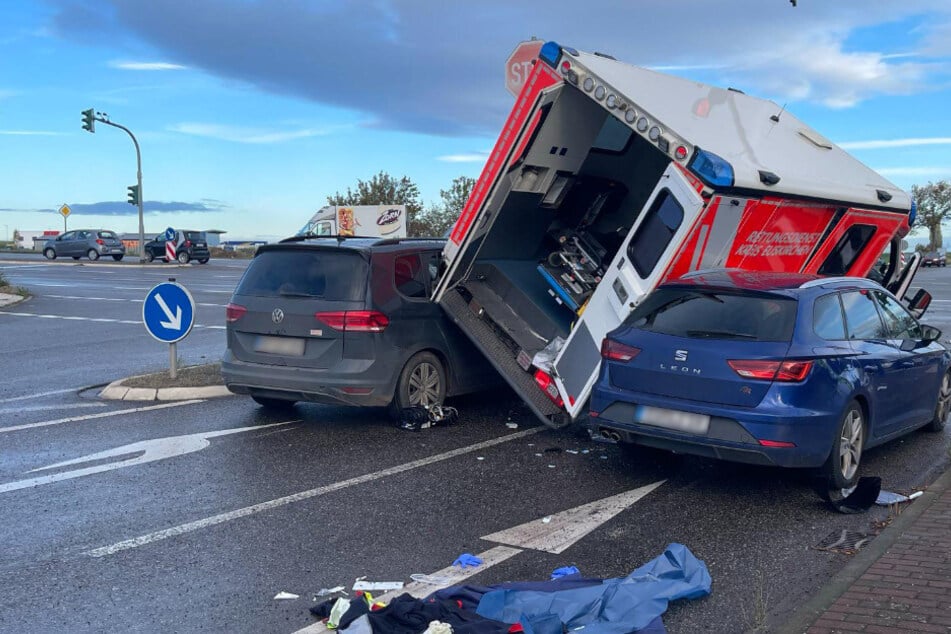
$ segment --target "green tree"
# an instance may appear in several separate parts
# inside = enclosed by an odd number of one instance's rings
[[[410,227],[410,234],[417,236],[431,236],[442,237],[452,227],[462,210],[476,181],[473,177],[460,176],[453,180],[448,189],[440,191],[440,202],[431,205],[417,217],[417,223]]]
[[[927,229],[929,233],[929,241],[928,250],[933,251],[943,247],[942,223],[951,216],[951,182],[944,180],[934,183],[930,182],[924,186],[912,186],[912,197],[917,201],[917,217],[915,229]]]
[[[418,187],[412,180],[405,176],[398,178],[393,177],[382,170],[366,182],[359,178],[354,189],[348,187],[345,193],[337,192],[327,199],[330,205],[346,205],[350,206],[365,205],[382,205],[393,204],[406,206],[408,219],[408,235],[421,235],[414,232],[414,225],[418,224],[417,218],[424,208]]]

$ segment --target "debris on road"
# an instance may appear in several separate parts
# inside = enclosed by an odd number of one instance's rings
[[[399,414],[398,427],[405,430],[418,431],[432,427],[452,425],[458,421],[459,414],[456,408],[434,404],[428,407],[422,406],[415,406],[401,409]]]
[[[444,585],[450,582],[450,578],[445,576],[431,575],[419,573],[415,573],[409,576],[413,581],[431,585]]]
[[[315,600],[319,597],[323,597],[339,593],[347,594],[344,586],[337,586],[332,588],[323,588],[315,593]]]
[[[551,580],[559,579],[560,578],[571,575],[576,575],[580,574],[580,570],[574,566],[564,566],[566,567],[561,567],[554,570],[551,575]]]
[[[867,512],[875,503],[881,490],[881,477],[861,477],[855,487],[848,489],[830,489],[826,486],[821,485],[817,488],[819,495],[828,502],[832,509],[842,514],[854,514]]]
[[[289,592],[281,591],[274,596],[273,600],[289,600],[298,599],[300,595],[294,594]]]
[[[681,544],[670,544],[664,553],[624,577],[607,579],[582,577],[575,567],[558,568],[554,574],[565,570],[565,575],[547,581],[509,582],[488,586],[471,585],[451,586],[423,598],[416,598],[407,593],[397,596],[385,606],[368,601],[329,600],[310,609],[316,616],[328,619],[327,625],[349,634],[371,632],[421,632],[433,634],[445,634],[455,629],[488,634],[504,634],[519,626],[521,631],[552,632],[582,630],[596,634],[619,634],[638,631],[663,632],[662,615],[672,600],[702,598],[710,593],[711,579],[706,565]]]
[[[909,496],[907,496],[897,493],[886,491],[881,491],[878,496],[875,502],[877,505],[886,506],[906,502],[910,500]]]
[[[483,563],[482,559],[469,553],[463,553],[453,562],[452,566],[459,566],[464,569],[471,565],[471,566],[476,567]]]
[[[358,579],[352,586],[352,591],[384,591],[399,590],[403,589],[404,585],[403,581],[365,581],[362,579]]]

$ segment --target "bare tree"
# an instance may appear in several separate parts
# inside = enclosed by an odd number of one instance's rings
[[[943,247],[942,223],[951,216],[951,183],[945,179],[934,183],[929,182],[926,186],[912,186],[912,197],[917,201],[917,219],[915,229],[927,229],[929,233],[929,243],[928,250],[933,251]]]

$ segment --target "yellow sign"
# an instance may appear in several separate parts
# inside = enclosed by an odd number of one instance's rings
[[[64,218],[68,217],[71,212],[71,211],[70,207],[66,204],[64,204],[59,208],[59,212]]]

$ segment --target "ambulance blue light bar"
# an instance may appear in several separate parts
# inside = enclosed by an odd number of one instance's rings
[[[561,46],[557,43],[553,41],[549,41],[544,44],[540,50],[539,54],[539,58],[546,62],[550,67],[556,68],[562,52]]]
[[[733,187],[735,178],[732,165],[717,155],[697,148],[693,157],[688,165],[689,169],[709,185],[723,187]]]

